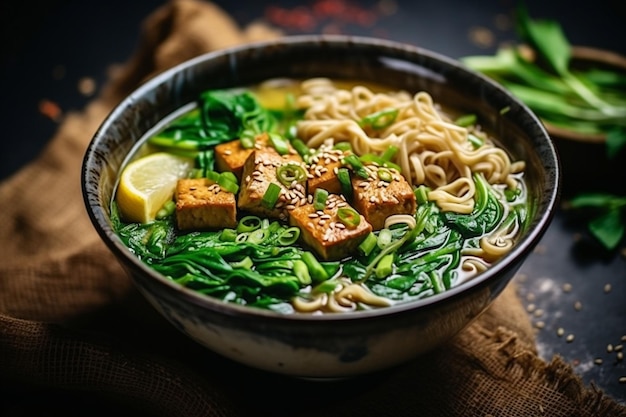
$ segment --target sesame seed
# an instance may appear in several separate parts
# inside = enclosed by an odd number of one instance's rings
[[[613,352],[614,348],[612,344],[608,344],[606,350],[609,353]]]
[[[572,285],[569,283],[564,283],[562,287],[562,290],[567,293],[571,292],[572,289]]]
[[[345,224],[339,222],[335,222],[336,228],[340,229],[344,229],[346,228]]]
[[[594,364],[599,365],[600,365],[604,362],[603,361],[601,358],[598,358],[594,359]]]
[[[621,344],[617,345],[614,346],[614,351],[619,352],[617,351],[622,351],[623,347],[623,345]]]
[[[574,304],[574,308],[577,312],[578,311],[582,310],[582,303],[580,301],[576,301]]]
[[[568,334],[568,336],[566,338],[566,342],[570,343],[573,342],[574,338],[574,334]]]
[[[626,376],[623,376],[619,378],[618,381],[621,384],[626,384]]]
[[[321,217],[320,215],[320,219],[324,219],[327,220],[331,218],[331,216],[330,215],[325,213],[325,215],[324,213]]]
[[[609,283],[608,283],[604,285],[604,292],[607,293],[611,292],[612,288],[611,284]]]
[[[227,156],[228,156],[232,154],[232,151],[228,149],[226,150],[224,150],[223,154]]]
[[[623,359],[623,352],[619,351],[621,352],[617,352],[616,357],[617,361],[621,362]]]
[[[296,206],[292,204],[288,204],[285,208],[288,210],[292,210],[296,208]]]
[[[320,226],[324,226],[326,224],[326,220],[325,220],[322,219],[318,221],[318,225]]]
[[[564,329],[560,327],[557,330],[557,336],[562,337],[564,333]]]
[[[543,329],[545,326],[545,322],[543,321],[538,321],[535,323],[535,327],[539,329]]]
[[[534,316],[536,317],[540,317],[544,314],[544,310],[542,309],[536,309],[534,312]]]
[[[307,216],[310,218],[317,218],[318,216],[318,214],[316,213],[311,213]]]

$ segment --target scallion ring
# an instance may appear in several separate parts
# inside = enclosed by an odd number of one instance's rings
[[[262,221],[260,217],[250,215],[242,218],[238,223],[236,230],[239,233],[247,233],[259,229]]]
[[[283,246],[288,246],[296,242],[300,235],[300,229],[297,227],[288,227],[281,232],[278,238],[278,243]]]
[[[317,188],[314,193],[313,202],[314,209],[320,211],[318,210],[323,210],[325,209],[327,200],[329,195],[328,191],[322,188]]]
[[[377,173],[378,177],[380,180],[388,183],[392,181],[393,177],[391,173],[388,169],[383,168],[379,168]]]
[[[337,210],[337,216],[341,222],[349,228],[356,228],[360,223],[360,215],[355,209],[348,207],[342,207]]]
[[[300,183],[304,182],[307,178],[307,174],[305,169],[300,165],[296,163],[290,162],[292,163],[285,163],[278,167],[277,172],[277,177],[280,182],[286,187],[290,187],[293,182]]]

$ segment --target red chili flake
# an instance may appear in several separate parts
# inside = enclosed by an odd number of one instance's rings
[[[62,111],[58,104],[50,100],[46,99],[42,99],[39,103],[39,112],[43,115],[56,122],[60,120],[62,115]]]

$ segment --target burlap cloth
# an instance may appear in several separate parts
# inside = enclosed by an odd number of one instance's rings
[[[6,387],[20,387],[19,393],[54,391],[76,400],[76,415],[94,415],[108,403],[135,415],[174,416],[453,416],[458,417],[517,416],[626,416],[626,409],[592,386],[585,386],[569,365],[557,356],[548,364],[537,357],[531,323],[512,283],[481,318],[443,347],[400,368],[361,378],[325,383],[301,381],[251,370],[223,359],[185,338],[148,306],[96,234],[87,217],[81,195],[79,174],[84,150],[93,133],[114,105],[143,81],[173,65],[201,53],[248,41],[280,36],[279,32],[258,23],[242,29],[223,11],[211,3],[187,0],[165,4],[145,19],[139,48],[129,61],[112,72],[109,81],[98,97],[82,111],[67,116],[41,156],[0,185],[0,381]],[[30,396],[0,400],[0,414],[28,415]]]

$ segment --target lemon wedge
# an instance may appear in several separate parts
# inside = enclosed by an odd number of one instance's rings
[[[168,201],[172,199],[178,179],[185,177],[193,167],[193,159],[174,155],[168,153],[160,152],[142,157],[129,163],[122,172],[116,196],[116,200],[122,218],[127,221],[132,222],[148,223],[154,220],[159,209]]]

